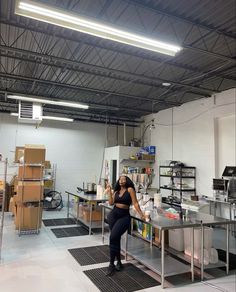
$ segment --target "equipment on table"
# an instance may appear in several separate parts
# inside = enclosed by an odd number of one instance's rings
[[[232,200],[236,200],[236,166],[226,166],[222,175],[222,179],[213,179],[213,190],[215,199],[227,202]]]

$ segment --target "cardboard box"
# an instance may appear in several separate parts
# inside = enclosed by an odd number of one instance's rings
[[[3,190],[4,188],[4,181],[0,180],[0,190]]]
[[[13,198],[13,206],[12,215],[15,216],[16,216],[17,203],[16,202],[16,195],[14,195]]]
[[[97,208],[93,210],[92,211],[92,221],[101,221],[102,219],[102,213],[101,208]],[[84,207],[83,210],[83,219],[88,222],[90,221],[90,208],[88,207]]]
[[[17,202],[31,202],[38,201],[43,199],[44,183],[42,182],[24,181],[20,181],[18,182],[17,193]]]
[[[29,206],[25,207],[26,206],[21,206],[17,205],[17,209],[15,219],[15,226],[18,231],[19,227],[19,222],[20,224],[20,229],[23,230],[34,230],[41,227],[42,219],[42,207]]]
[[[45,156],[46,150],[44,146],[45,145],[37,145],[27,144],[25,145],[24,154],[24,161],[25,163],[34,164],[44,163],[45,161]]]
[[[10,199],[9,206],[9,212],[13,213],[14,204],[14,200],[12,196]]]
[[[44,162],[44,168],[47,169],[51,169],[51,165],[50,161],[45,160],[47,161]]]
[[[43,168],[38,166],[19,166],[18,173],[18,179],[41,179],[43,176]]]
[[[141,159],[144,160],[150,160],[155,161],[155,155],[147,154],[142,154]]]
[[[16,146],[15,153],[15,160],[14,162],[18,163],[20,162],[20,158],[24,156],[24,146]]]
[[[49,189],[53,187],[53,181],[51,180],[45,180],[44,182],[44,186],[45,188],[49,188]]]
[[[14,193],[17,193],[18,180],[17,176],[15,176],[14,181]]]
[[[158,228],[154,228],[154,241],[159,244],[161,244],[160,238],[161,236],[161,230],[160,232]],[[168,246],[169,240],[169,235],[168,230],[165,230],[165,244],[167,244]]]

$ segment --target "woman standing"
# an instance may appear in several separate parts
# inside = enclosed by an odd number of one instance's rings
[[[116,270],[119,271],[122,269],[121,257],[120,252],[121,248],[120,247],[121,236],[127,231],[130,225],[131,219],[129,212],[129,208],[132,203],[139,214],[142,220],[145,220],[144,214],[142,212],[138,203],[133,182],[126,176],[121,176],[117,182],[113,191],[110,185],[107,185],[106,192],[109,196],[109,204],[114,206],[113,210],[109,214],[107,219],[109,224],[110,232],[110,262],[107,273],[107,276],[112,276]],[[114,265],[115,259],[117,260],[117,266]]]

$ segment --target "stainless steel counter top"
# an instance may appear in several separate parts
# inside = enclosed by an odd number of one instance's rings
[[[236,204],[236,200],[225,201],[218,199],[216,199],[208,197],[209,198],[206,198],[207,201],[212,202],[226,204],[231,205]]]
[[[108,197],[104,195],[102,196],[97,196],[97,194],[84,194],[83,192],[79,193],[74,193],[66,191],[65,193],[82,199],[87,201],[100,202],[104,202],[108,201]]]
[[[152,211],[151,217],[151,221],[146,223],[152,224],[151,225],[155,228],[162,230],[175,229],[193,227],[198,227],[206,225],[231,224],[235,224],[236,222],[233,220],[222,218],[207,214],[194,212],[189,211],[188,214],[187,218],[185,220],[181,219],[177,219],[169,218],[164,215],[164,211],[170,207],[166,204],[162,204],[162,208],[158,209],[156,209],[156,214]],[[141,220],[140,217],[135,210],[131,208],[130,211],[130,215],[135,219]],[[108,204],[100,204],[106,208],[111,209],[113,208],[113,206],[109,206]]]

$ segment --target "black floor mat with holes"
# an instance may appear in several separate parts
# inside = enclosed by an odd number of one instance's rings
[[[229,270],[236,270],[236,254],[229,253]],[[218,253],[219,260],[224,261],[222,262],[226,262],[226,253],[225,251],[221,249],[217,249]],[[225,270],[227,268],[223,267],[221,269]]]
[[[85,275],[89,277],[89,278],[101,292],[130,292],[148,288],[160,285],[160,283],[156,280],[138,268],[133,265],[128,263],[129,264],[124,264],[124,269],[119,272],[115,272],[115,274],[111,277],[106,276],[107,267],[103,268],[100,268],[89,270],[84,271]]]
[[[51,229],[51,230],[57,238],[70,237],[78,236],[87,235],[89,234],[88,230],[83,227],[79,226],[75,226],[77,227],[58,228]]]
[[[103,245],[99,246],[96,246],[81,248],[70,249],[68,250],[70,253],[81,266],[96,264],[100,263],[109,262],[109,246],[107,245]],[[124,258],[122,255],[122,259]]]
[[[49,226],[57,226],[70,225],[74,225],[76,224],[76,220],[72,218],[58,218],[56,219],[43,219],[43,222],[46,227]]]

